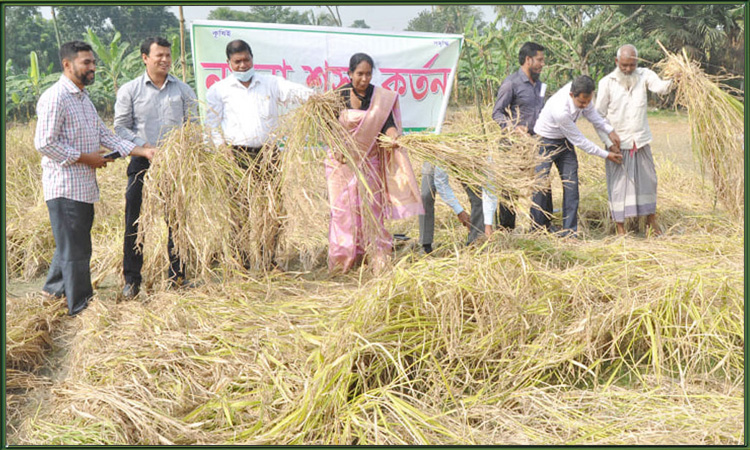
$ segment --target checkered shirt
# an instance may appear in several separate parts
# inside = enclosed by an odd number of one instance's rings
[[[99,191],[96,178],[96,169],[84,164],[76,162],[82,153],[91,153],[98,152],[101,146],[119,152],[123,157],[128,155],[136,145],[119,137],[106,127],[89,98],[86,90],[81,90],[63,74],[60,80],[42,94],[37,105],[37,114],[38,118],[34,142],[37,149],[43,156],[41,162],[43,170],[42,178],[45,201],[61,197],[85,203],[93,203],[99,200]]]

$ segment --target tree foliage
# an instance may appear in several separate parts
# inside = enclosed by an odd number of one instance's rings
[[[644,41],[644,36],[629,25],[646,9],[645,5],[640,5],[627,14],[614,5],[543,5],[535,17],[520,20],[521,25],[534,40],[546,47],[547,66],[545,75],[550,78],[552,87],[559,87],[581,74],[591,76],[596,80],[613,69],[615,51],[621,44],[630,43],[642,49],[642,53],[654,48],[653,42]]]
[[[148,37],[166,34],[169,30],[179,27],[178,19],[173,13],[167,10],[168,6],[154,6],[139,5],[135,6],[63,6],[57,7],[58,25],[63,42],[75,39],[82,40],[85,36],[88,28],[107,42],[113,39],[116,32],[121,32],[122,41],[135,46],[140,46],[140,42]]]
[[[211,20],[222,20],[252,22],[269,23],[300,24],[311,24],[311,19],[308,11],[304,12],[295,11],[286,6],[275,5],[273,6],[250,6],[248,11],[239,11],[226,7],[220,7],[215,9],[210,12],[207,18]]]
[[[359,20],[354,20],[352,24],[348,27],[355,28],[368,29],[371,27],[362,19],[357,19]]]
[[[59,49],[55,38],[54,29],[50,21],[44,19],[38,7],[20,6],[5,6],[4,41],[6,62],[12,60],[11,66],[7,66],[10,73],[16,75],[24,73],[28,70],[30,62],[29,55],[33,50],[37,55],[39,64],[46,67],[51,63],[56,70],[61,70],[59,59]]]
[[[421,11],[418,16],[410,20],[406,29],[408,31],[415,31],[456,34],[462,33],[468,23],[473,22],[473,26],[480,32],[484,30],[486,23],[482,18],[482,13],[480,9],[475,6],[467,5],[436,5],[433,9]]]
[[[650,5],[635,21],[636,27],[647,35],[660,40],[670,51],[678,51],[683,48],[695,59],[703,64],[706,71],[713,74],[721,73],[725,70],[735,75],[744,75],[744,27],[745,5],[693,4],[663,4],[659,5]],[[633,5],[621,5],[617,7],[626,14],[633,10]]]

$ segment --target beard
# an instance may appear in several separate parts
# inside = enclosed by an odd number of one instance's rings
[[[631,74],[626,74],[621,71],[618,66],[615,70],[615,76],[618,82],[628,91],[632,89],[635,85],[638,79],[636,74],[634,70]]]
[[[78,72],[78,70],[75,74],[76,78],[85,86],[88,86],[94,83],[95,79],[95,73],[92,69],[91,71],[85,72]],[[91,75],[90,77],[88,76]]]
[[[541,72],[536,72],[532,70],[529,70],[530,75],[534,82],[540,81],[539,80]]]

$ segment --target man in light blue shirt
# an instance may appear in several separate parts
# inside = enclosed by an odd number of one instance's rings
[[[425,253],[428,254],[432,252],[432,247],[434,235],[434,217],[435,191],[452,208],[458,219],[463,225],[470,229],[471,225],[469,215],[461,206],[448,182],[448,176],[443,169],[426,162],[423,165],[421,191],[422,198],[425,214],[419,215],[420,239],[420,243]]]
[[[114,124],[115,132],[121,137],[138,145],[157,147],[170,130],[183,125],[186,120],[198,120],[196,95],[190,87],[169,73],[171,65],[171,43],[160,36],[145,39],[141,46],[141,55],[146,69],[143,75],[123,85],[117,93]],[[132,157],[127,169],[128,183],[126,192],[125,233],[123,248],[123,272],[125,280],[123,295],[127,300],[136,296],[140,289],[143,260],[142,246],[136,246],[138,227],[137,222],[141,211],[143,181],[146,171],[151,165],[145,158]],[[175,252],[170,227],[168,236],[169,278],[176,287],[185,284],[184,265]]]
[[[543,139],[539,154],[551,156],[549,160],[537,166],[536,171],[541,177],[548,178],[552,163],[556,165],[563,183],[563,229],[559,235],[577,237],[577,216],[579,201],[578,178],[578,162],[574,147],[578,147],[590,154],[598,156],[618,164],[622,163],[622,156],[619,149],[620,139],[608,121],[600,116],[592,102],[595,85],[593,79],[585,75],[579,77],[556,92],[547,102],[541,112],[533,131]],[[552,203],[550,187],[535,193],[532,198],[533,203],[531,213],[534,228],[555,232],[559,231],[551,225]],[[577,127],[575,123],[580,116],[586,117],[593,125],[595,129],[608,135],[613,143],[612,151],[604,150],[586,138]]]

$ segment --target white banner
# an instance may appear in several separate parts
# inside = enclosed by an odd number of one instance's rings
[[[439,132],[445,115],[464,36],[428,33],[402,32],[382,32],[370,30],[279,24],[215,21],[202,20],[191,23],[192,46],[197,94],[203,105],[208,87],[231,73],[227,61],[225,50],[227,43],[240,38],[251,45],[255,70],[270,73],[304,85],[335,89],[351,81],[347,75],[349,59],[353,54],[361,52],[370,55],[375,62],[372,84],[398,92],[404,129],[410,131],[433,129]]]

